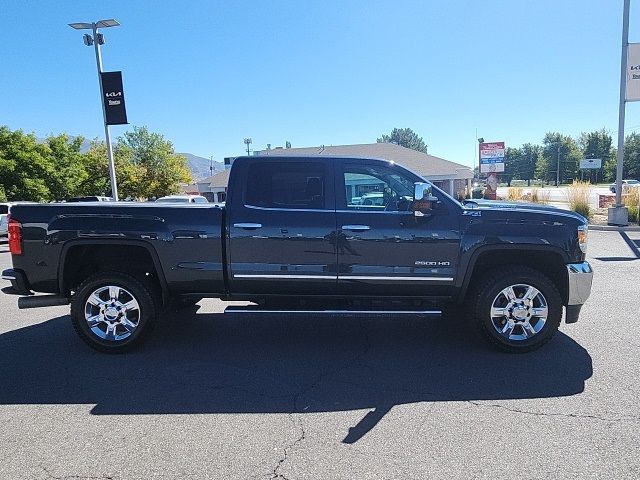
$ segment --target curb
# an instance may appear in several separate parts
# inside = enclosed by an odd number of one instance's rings
[[[601,225],[589,224],[588,227],[590,231],[640,231],[640,226],[635,225],[621,226],[605,225]]]

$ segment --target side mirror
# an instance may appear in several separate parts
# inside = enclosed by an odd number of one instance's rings
[[[430,214],[432,211],[434,206],[438,201],[437,197],[432,195],[432,187],[430,184],[422,182],[416,182],[414,185],[414,200],[412,206],[415,216],[424,216]]]

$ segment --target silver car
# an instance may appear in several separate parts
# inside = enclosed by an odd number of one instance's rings
[[[0,214],[0,241],[4,241],[7,237],[8,235],[8,215],[6,214]]]

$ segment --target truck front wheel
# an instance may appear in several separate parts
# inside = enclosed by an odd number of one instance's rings
[[[540,272],[525,266],[509,266],[491,270],[479,282],[470,297],[472,305],[473,320],[483,336],[492,344],[503,351],[518,353],[530,351],[538,348],[551,339],[558,330],[562,315],[562,301],[559,291],[552,281]]]
[[[71,315],[74,329],[87,344],[97,350],[109,353],[119,353],[129,350],[140,343],[148,335],[156,320],[157,310],[153,297],[152,289],[136,278],[119,272],[100,272],[88,278],[78,287],[71,305]]]

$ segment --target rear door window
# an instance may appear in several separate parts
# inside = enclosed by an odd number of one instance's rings
[[[321,162],[313,162],[255,162],[249,165],[245,196],[245,205],[266,208],[289,209],[327,209],[327,178],[325,164]]]

